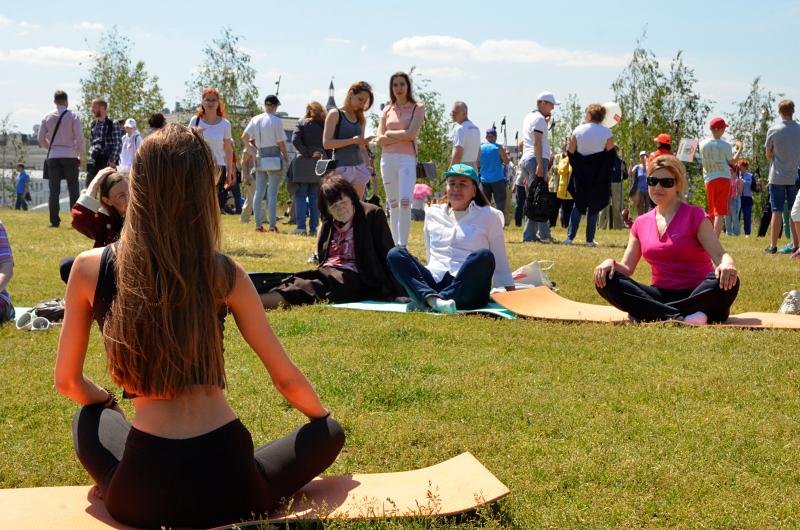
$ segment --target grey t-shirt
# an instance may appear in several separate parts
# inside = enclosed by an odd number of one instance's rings
[[[772,150],[773,155],[769,175],[769,183],[777,185],[793,185],[796,181],[800,164],[800,124],[792,120],[785,120],[770,128],[767,133],[765,147]]]
[[[335,157],[338,167],[342,167],[357,166],[363,163],[360,147],[359,145],[350,145],[335,150]],[[361,125],[358,121],[354,122],[349,121],[342,109],[338,109],[340,119],[338,132],[335,139],[349,139],[361,135],[362,131]]]

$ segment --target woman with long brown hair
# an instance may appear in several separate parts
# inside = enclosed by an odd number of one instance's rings
[[[371,178],[371,173],[367,165],[368,157],[365,146],[372,140],[373,136],[365,137],[366,122],[365,113],[371,106],[374,101],[374,97],[371,86],[362,80],[352,84],[349,88],[341,108],[332,109],[328,112],[325,122],[323,136],[323,148],[334,150],[334,157],[337,161],[334,173],[339,175],[352,184],[356,190],[359,200],[363,199],[366,186]]]
[[[317,206],[317,194],[320,183],[320,178],[316,173],[316,162],[327,155],[322,146],[322,141],[325,117],[325,109],[318,101],[312,101],[307,104],[304,118],[297,125],[292,137],[292,143],[297,151],[297,156],[293,162],[293,171],[292,182],[298,185],[294,195],[297,228],[294,233],[306,235],[306,214],[308,211],[310,221],[308,235],[316,235],[319,216],[319,210]]]
[[[79,254],[67,285],[66,311],[55,368],[55,389],[82,405],[72,422],[76,455],[96,483],[95,494],[104,500],[110,514],[121,523],[143,527],[210,527],[269,512],[333,462],[344,443],[344,432],[324,408],[308,380],[292,362],[268,324],[254,286],[240,266],[220,252],[220,225],[218,203],[214,188],[217,167],[208,146],[195,130],[174,123],[147,138],[138,152],[130,178],[130,196],[125,223],[119,243]],[[311,422],[274,443],[254,450],[251,436],[224,398],[226,382],[223,353],[223,326],[226,313],[231,312],[240,331],[265,366],[277,390]],[[112,394],[84,376],[83,367],[93,317],[102,329],[110,376],[131,400],[136,413],[129,424]]]

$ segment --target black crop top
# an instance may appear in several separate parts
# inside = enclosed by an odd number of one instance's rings
[[[111,311],[112,303],[117,293],[116,274],[115,267],[116,255],[115,251],[117,243],[106,245],[101,256],[100,265],[93,303],[93,318],[97,323],[102,334],[105,320]],[[221,338],[224,334],[224,322],[228,312],[227,306],[223,305],[219,313]],[[140,397],[123,389],[123,398],[129,399]],[[221,388],[225,388],[224,378],[215,384]],[[224,352],[224,344],[220,345]],[[206,384],[198,381],[197,384]]]

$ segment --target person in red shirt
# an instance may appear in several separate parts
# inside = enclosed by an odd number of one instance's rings
[[[100,171],[74,205],[71,211],[73,228],[82,234],[94,240],[93,248],[104,247],[119,239],[127,208],[129,193],[127,176],[109,167]],[[67,283],[75,257],[67,257],[61,260],[59,267],[62,280]]]
[[[664,155],[672,155],[674,154],[671,149],[671,136],[667,133],[662,133],[653,139],[657,144],[657,148],[655,151],[651,152],[646,161],[646,164],[649,165],[653,160],[659,156]]]

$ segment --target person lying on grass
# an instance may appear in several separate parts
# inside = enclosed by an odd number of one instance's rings
[[[710,221],[702,208],[688,204],[682,199],[687,187],[686,171],[682,163],[673,155],[661,155],[648,164],[648,194],[657,207],[636,219],[631,229],[628,245],[621,262],[608,258],[594,269],[594,283],[599,294],[615,307],[627,312],[634,321],[678,320],[697,325],[726,321],[740,285],[734,260],[723,248]],[[652,267],[652,286],[644,285],[631,278],[642,256]]]
[[[322,180],[318,196],[318,204],[322,220],[317,241],[318,268],[280,277],[273,284],[258,282],[259,272],[251,275],[260,293],[263,306],[268,309],[280,306],[311,304],[324,300],[334,303],[342,303],[381,299],[392,299],[403,294],[388,268],[386,256],[394,244],[388,222],[382,209],[374,205],[359,201],[356,189],[341,176],[331,175]]]
[[[271,511],[334,462],[344,443],[343,428],[330,417],[308,380],[289,358],[268,323],[253,284],[239,265],[219,251],[221,235],[219,203],[215,188],[217,170],[209,147],[197,132],[179,124],[171,124],[144,139],[130,174],[130,203],[119,243],[81,253],[76,259],[67,285],[65,318],[58,348],[54,377],[56,390],[81,405],[72,422],[76,456],[95,482],[94,491],[117,521],[131,526],[151,528],[174,527],[206,528],[236,522]],[[262,361],[275,388],[311,421],[287,436],[254,450],[252,438],[226,400],[223,335],[224,319],[230,311],[240,332]],[[135,413],[131,423],[125,418],[113,394],[93,382],[83,372],[92,318],[97,321],[103,333],[109,375],[131,400]]]
[[[503,213],[491,207],[480,188],[480,180],[474,168],[465,164],[457,164],[447,169],[446,203],[433,205],[426,210],[424,233],[427,262],[426,267],[404,247],[394,247],[386,257],[392,273],[411,299],[409,310],[432,310],[445,313],[482,308],[488,304],[492,285],[513,291],[514,285],[506,252],[503,232],[504,224]]]
[[[124,221],[127,208],[129,189],[127,176],[116,171],[112,168],[103,168],[91,182],[85,192],[79,198],[71,210],[72,226],[80,233],[94,240],[94,248],[103,247],[119,239]],[[66,256],[60,263],[59,267],[62,280],[66,283],[75,258]]]

